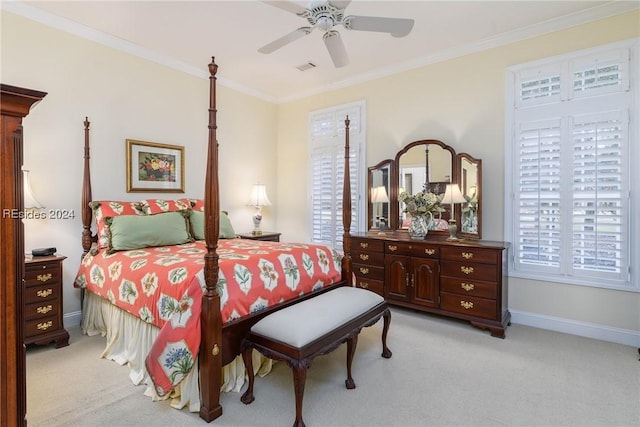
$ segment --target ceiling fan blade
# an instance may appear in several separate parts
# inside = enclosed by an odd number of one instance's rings
[[[327,31],[323,36],[324,42],[327,48],[335,67],[339,68],[348,64],[348,56],[343,42],[340,34],[336,31]]]
[[[400,18],[377,17],[365,16],[346,16],[343,21],[344,27],[351,30],[362,31],[384,32],[389,33],[394,37],[403,37],[409,34],[414,26],[414,19]]]
[[[307,9],[295,3],[288,1],[264,1],[262,2],[278,8],[298,15],[304,13]]]
[[[280,48],[290,43],[311,33],[313,28],[311,27],[301,27],[294,31],[285,35],[258,49],[258,52],[262,53],[267,54],[271,53]]]
[[[334,7],[342,10],[346,8],[351,2],[351,0],[338,1],[336,0],[330,0],[329,3],[330,4]]]

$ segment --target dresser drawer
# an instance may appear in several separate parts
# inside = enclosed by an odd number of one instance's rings
[[[28,265],[25,269],[25,276],[24,278],[26,286],[36,286],[60,281],[60,268],[58,267],[58,263],[46,263],[48,264],[36,265]]]
[[[379,267],[363,264],[353,264],[353,272],[358,279],[377,280],[384,281],[384,267]]]
[[[497,283],[484,282],[459,278],[454,278],[442,276],[440,280],[441,291],[466,296],[480,297],[484,298],[493,299],[497,299]]]
[[[379,252],[383,252],[384,248],[384,242],[381,240],[369,239],[357,238],[353,237],[352,240],[352,251]]]
[[[54,300],[58,299],[59,295],[59,283],[52,283],[47,285],[34,286],[26,287],[24,291],[24,303],[26,304],[35,303],[43,301],[47,301]]]
[[[367,264],[371,265],[378,266],[384,265],[384,253],[380,252],[365,251],[361,251],[355,250],[357,251],[353,251],[352,262],[360,264]]]
[[[446,260],[464,262],[468,262],[492,264],[499,264],[501,260],[501,251],[479,248],[471,248],[465,247],[450,246],[441,248],[441,259]]]
[[[367,289],[376,293],[384,297],[384,282],[379,280],[373,280],[360,278],[356,278],[356,287]]]
[[[393,242],[387,242],[385,245],[385,252],[391,254],[413,256],[432,258],[439,258],[440,249],[437,245],[426,243]]]
[[[42,318],[39,319],[29,320],[25,322],[25,336],[31,337],[50,332],[55,331],[61,328],[59,320],[59,316],[51,316]]]
[[[497,282],[498,280],[497,266],[495,265],[472,263],[466,263],[447,261],[441,261],[441,274],[444,276],[485,281],[486,282]]]
[[[496,312],[496,301],[488,299],[474,297],[468,296],[464,296],[442,292],[441,295],[441,301],[440,308],[443,310],[463,314],[470,316],[493,320],[497,319]]]
[[[52,316],[56,316],[57,318],[59,304],[57,299],[53,299],[32,304],[26,304],[25,307],[24,316],[26,320],[30,320],[35,319]]]

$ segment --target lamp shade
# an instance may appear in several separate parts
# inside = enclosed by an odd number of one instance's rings
[[[445,192],[441,203],[445,204],[449,204],[464,203],[467,201],[462,194],[460,189],[457,184],[447,184]]]
[[[269,199],[266,192],[266,186],[262,184],[255,184],[252,188],[250,198],[247,205],[259,207],[257,206],[269,206],[272,204]]]
[[[45,208],[35,197],[31,188],[29,176],[29,170],[23,168],[23,182],[24,204],[24,209],[40,209]]]
[[[373,187],[371,190],[371,202],[374,203],[385,203],[389,202],[387,191],[385,186],[379,186],[377,187]]]

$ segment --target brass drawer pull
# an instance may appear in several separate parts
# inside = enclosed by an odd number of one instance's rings
[[[364,289],[368,289],[369,285],[367,282],[360,282],[358,283],[360,287]]]
[[[428,255],[433,255],[435,253],[435,249],[425,249],[425,253]]]
[[[368,248],[368,246],[369,244],[365,242],[361,242],[360,245],[361,248]]]
[[[469,252],[462,252],[462,254],[461,254],[463,258],[468,259],[466,260],[473,258],[473,253]]]
[[[473,307],[473,302],[470,302],[462,300],[461,299],[460,304],[461,306],[466,309],[472,309]]]
[[[37,280],[41,281],[42,282],[46,282],[51,279],[52,279],[52,274],[50,273],[46,274],[37,275]]]
[[[361,273],[365,275],[369,273],[369,269],[367,268],[362,267],[359,269]]]
[[[391,252],[393,252],[397,250],[398,249],[396,245],[389,245],[388,247]]]
[[[52,321],[48,321],[46,322],[38,323],[37,325],[37,329],[40,330],[46,330],[53,326],[53,325]]]
[[[461,288],[468,292],[474,290],[474,284],[470,283],[461,282]]]
[[[53,294],[53,289],[49,288],[49,289],[38,290],[36,294],[38,297],[45,298]]]
[[[39,314],[45,314],[53,310],[53,309],[52,305],[45,305],[47,306],[43,306],[37,307],[36,312]]]
[[[461,266],[460,269],[463,273],[468,275],[473,273],[474,272],[474,268],[472,267]]]
[[[367,254],[360,254],[359,256],[361,260],[365,261],[369,259],[369,255]]]

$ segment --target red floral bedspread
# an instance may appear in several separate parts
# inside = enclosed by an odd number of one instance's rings
[[[172,390],[193,367],[200,342],[200,310],[204,285],[203,270],[206,249],[203,240],[188,244],[162,247],[155,247],[119,252],[110,255],[103,249],[94,255],[90,253],[83,259],[74,284],[101,296],[120,308],[161,329],[145,362],[157,392],[161,396]],[[219,283],[221,287],[221,316],[224,323],[276,304],[325,287],[341,279],[341,258],[336,252],[326,246],[310,244],[294,244],[237,239],[218,241],[219,267]]]

